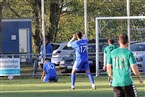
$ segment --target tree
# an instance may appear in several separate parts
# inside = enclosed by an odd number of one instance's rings
[[[72,33],[76,31],[84,31],[84,17],[83,6],[84,0],[44,0],[45,2],[45,31],[46,35],[51,42],[61,42],[68,41],[70,38]],[[42,37],[41,36],[41,0],[7,0],[5,7],[3,11],[3,17],[6,18],[23,18],[27,17],[32,18],[32,22],[33,42],[33,52],[37,53],[39,50],[39,45],[41,42]],[[94,39],[95,37],[95,17],[104,16],[126,16],[126,0],[87,0],[88,18],[88,38],[90,39]],[[105,28],[103,29],[102,30],[103,34],[100,34],[102,38],[109,38],[113,36],[117,36],[121,32],[127,32],[126,29],[127,25],[126,21],[109,20],[109,21],[101,20],[103,21],[99,21],[99,28]],[[131,16],[145,15],[144,11],[145,9],[145,1],[143,0],[132,0],[130,6],[130,12]],[[140,27],[144,27],[145,21],[145,20],[139,21],[141,20],[135,20],[131,22],[133,28]],[[136,36],[138,32],[133,31],[131,35],[136,38]]]
[[[50,42],[51,41],[55,41],[58,31],[58,27],[60,18],[62,11],[64,0],[51,0],[50,5],[50,17],[49,30],[47,36]]]
[[[30,0],[30,2],[32,9],[34,17],[34,22],[33,20],[34,24],[33,22],[34,26],[34,30],[35,29],[33,34],[34,44],[33,42],[34,46],[32,47],[35,47],[35,51],[38,52],[40,48],[41,39],[40,36],[41,32],[40,27],[41,29],[41,25],[40,21],[41,17],[40,10],[41,12],[40,8],[41,10],[41,5],[40,7],[41,3],[40,0],[37,0],[33,1],[35,0]]]
[[[0,53],[2,53],[2,28],[1,30],[2,24],[2,19],[3,15],[2,17],[2,11],[4,6],[6,2],[6,0],[2,0],[0,3]]]
[[[56,37],[55,37],[57,40],[57,42],[62,41],[68,41],[70,38],[72,34],[73,33],[77,31],[83,31],[84,28],[83,27],[83,2],[82,0],[65,0],[62,10],[62,12],[60,18],[59,25],[59,29]]]

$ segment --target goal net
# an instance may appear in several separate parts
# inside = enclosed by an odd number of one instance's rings
[[[115,42],[116,44],[118,43],[117,39],[118,41],[118,37],[121,33],[125,33],[128,34],[129,40],[129,49],[130,47],[130,43],[137,41],[139,42],[144,41],[145,41],[145,16],[129,16],[131,17],[127,16],[129,17],[96,17],[96,23],[95,21],[96,27],[96,76],[98,76],[101,69],[102,69],[104,61],[103,63],[103,51],[104,49],[107,45],[107,40],[107,39],[112,38],[117,42]],[[100,40],[102,40],[106,41],[106,43],[103,43],[102,45],[102,41]]]

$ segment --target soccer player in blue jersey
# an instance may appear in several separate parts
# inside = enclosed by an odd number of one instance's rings
[[[52,47],[47,37],[45,37],[45,44],[46,42],[45,47],[45,51],[46,55],[45,57],[44,50],[44,46],[45,45],[41,44],[40,49],[40,54],[39,58],[34,60],[33,69],[33,78],[36,74],[38,69],[38,65],[40,65],[41,69],[43,69],[43,62],[45,58],[51,58],[52,56],[52,50],[53,52]]]
[[[45,59],[45,61],[43,67],[43,72],[41,78],[42,81],[43,79],[43,82],[48,82],[52,81],[56,82],[57,80],[56,72],[55,65],[49,61],[51,60],[49,59]]]
[[[45,48],[46,52],[45,50],[46,56],[46,58],[50,58],[52,53],[53,52],[52,47],[50,43],[50,42],[47,37],[45,37],[45,41],[46,45],[45,43]],[[40,53],[43,59],[44,55],[44,45],[42,44],[40,48]]]
[[[71,83],[72,83],[71,87],[74,91],[75,87],[76,73],[78,71],[85,70],[89,78],[92,85],[92,89],[96,89],[96,86],[95,86],[93,77],[90,71],[90,68],[88,62],[88,56],[87,49],[88,39],[86,39],[82,37],[82,33],[80,32],[76,32],[78,33],[74,34],[72,39],[68,42],[67,46],[70,47],[74,48],[76,53],[76,58],[72,69],[71,78]],[[78,40],[75,40],[76,39]]]

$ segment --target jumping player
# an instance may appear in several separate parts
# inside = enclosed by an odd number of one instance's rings
[[[109,78],[113,78],[112,87],[113,85],[114,93],[114,97],[138,97],[137,94],[137,92],[134,85],[133,86],[133,82],[130,75],[130,67],[133,72],[138,78],[141,84],[142,82],[143,84],[143,81],[138,70],[135,59],[132,52],[127,49],[128,41],[128,36],[125,34],[121,34],[119,37],[119,43],[120,47],[112,51],[110,56],[107,59],[108,64],[107,65],[107,69],[109,77]]]
[[[45,59],[45,61],[43,67],[43,72],[41,78],[42,81],[43,79],[43,82],[48,82],[52,81],[56,82],[57,80],[56,72],[55,65],[49,61],[51,60],[49,59]]]
[[[74,91],[75,87],[76,73],[78,71],[85,70],[87,75],[88,75],[89,78],[92,85],[92,89],[96,89],[96,86],[95,86],[93,77],[90,71],[90,68],[88,62],[88,56],[87,49],[88,39],[86,39],[82,37],[82,33],[80,32],[76,32],[78,33],[74,34],[72,39],[68,42],[67,46],[70,47],[74,48],[76,53],[76,58],[72,69],[71,78],[71,83],[72,83],[71,87]],[[76,39],[78,40],[75,40]]]

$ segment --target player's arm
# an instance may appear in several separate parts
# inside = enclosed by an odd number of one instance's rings
[[[71,43],[75,40],[76,36],[75,34],[74,34],[72,39],[68,42],[67,46],[70,47],[71,47]]]
[[[103,70],[106,70],[106,64],[107,62],[106,57],[106,53],[104,53],[104,61]]]
[[[109,80],[112,79],[112,60],[111,55],[112,54],[108,55],[106,59],[107,59],[107,69]]]
[[[110,80],[112,77],[112,65],[111,64],[107,64],[107,70],[109,78]]]
[[[142,82],[143,84],[143,79],[142,79],[138,70],[138,68],[136,64],[132,64],[134,65],[131,65],[131,68],[133,72],[138,78],[141,84]]]
[[[43,70],[41,78],[42,81],[45,75],[46,74],[44,70]]]
[[[130,53],[129,61],[131,65],[131,67],[130,65],[131,69],[133,72],[138,78],[141,84],[142,82],[143,84],[143,81],[138,70],[138,68],[136,64],[135,65],[136,61],[135,58],[133,54],[134,53]]]

